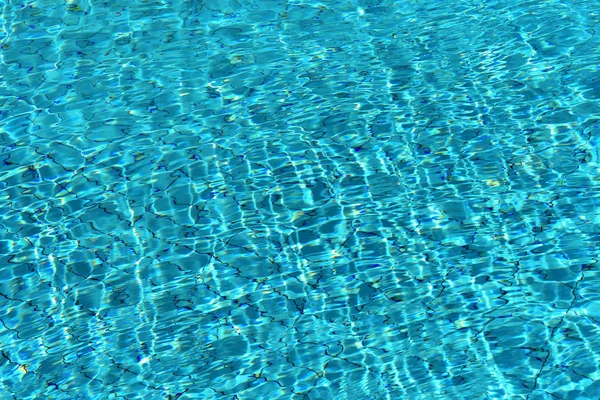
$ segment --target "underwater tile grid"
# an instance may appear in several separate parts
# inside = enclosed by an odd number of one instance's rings
[[[1,0],[0,80],[0,399],[371,399],[600,399],[600,8],[597,1],[269,0],[119,0],[113,1]]]

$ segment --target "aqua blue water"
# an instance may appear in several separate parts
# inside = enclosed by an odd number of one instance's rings
[[[276,1],[264,0],[112,1],[0,0],[0,399],[373,399],[600,399],[600,14],[596,1],[554,0],[443,1],[423,0]]]

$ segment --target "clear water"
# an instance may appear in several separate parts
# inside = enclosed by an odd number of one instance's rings
[[[0,378],[2,399],[595,399],[600,398],[600,279],[599,273],[600,213],[600,14],[595,1],[414,1],[246,1],[1,1],[2,23],[0,42]]]

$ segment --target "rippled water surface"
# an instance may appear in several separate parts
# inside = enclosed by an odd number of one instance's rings
[[[101,1],[0,1],[0,399],[394,399],[599,399],[600,395],[600,25],[597,1],[277,0]]]

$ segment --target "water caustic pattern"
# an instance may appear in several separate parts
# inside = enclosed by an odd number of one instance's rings
[[[269,1],[3,1],[0,64],[0,376],[2,399],[559,399],[600,399],[600,264],[600,81],[600,14],[594,1]]]

